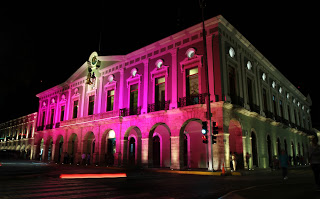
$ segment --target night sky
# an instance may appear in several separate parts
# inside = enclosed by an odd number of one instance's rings
[[[101,55],[124,55],[171,35],[191,26],[201,22],[201,11],[198,0],[157,0],[153,1],[107,1],[88,1],[83,3],[69,4],[56,1],[22,5],[15,2],[7,7],[1,7],[0,45],[1,71],[0,123],[35,112],[38,108],[38,99],[35,95],[67,80],[89,57],[92,52],[96,51]],[[226,1],[219,3],[212,1],[207,1],[205,12],[205,20],[220,14],[225,18],[250,42],[285,76],[306,96],[310,93],[313,103],[311,109],[313,126],[320,128],[319,106],[318,83],[317,65],[318,67],[319,35],[317,29],[319,13],[315,4],[279,4],[275,2],[249,4]]]

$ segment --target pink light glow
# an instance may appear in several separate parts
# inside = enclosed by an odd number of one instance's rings
[[[61,174],[60,177],[62,179],[67,179],[84,178],[114,178],[127,177],[125,173],[118,173],[110,174],[104,173],[106,174]]]

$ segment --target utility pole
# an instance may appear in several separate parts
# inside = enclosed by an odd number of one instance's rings
[[[208,72],[207,56],[207,52],[206,35],[204,19],[204,9],[206,5],[205,4],[205,0],[199,0],[200,7],[202,11],[202,23],[203,41],[204,53],[203,57],[203,61],[206,72],[206,77],[207,97],[207,104],[206,102],[207,108],[207,115],[206,113],[207,118],[209,121],[209,130],[208,141],[209,139],[208,146],[207,145],[209,153],[208,156],[209,156],[208,160],[209,164],[208,165],[208,169],[209,171],[213,171],[213,167],[212,140],[212,125],[211,116],[212,118],[211,109],[210,97],[209,82],[208,76],[209,70]]]

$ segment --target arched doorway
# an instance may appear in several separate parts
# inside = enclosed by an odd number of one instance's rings
[[[284,149],[286,154],[288,155],[287,142],[285,138],[284,140]]]
[[[53,140],[51,137],[48,141],[47,145],[48,144],[47,148],[48,146],[48,154],[47,152],[48,155],[47,160],[50,161],[52,160],[52,152]]]
[[[281,153],[281,144],[279,136],[277,139],[277,151],[278,159]]]
[[[73,164],[75,159],[75,156],[77,152],[78,148],[78,136],[74,133],[70,136],[68,144],[68,151],[65,155],[64,157],[65,159],[65,163],[68,163]]]
[[[171,133],[169,128],[166,124],[162,123],[156,123],[151,129],[149,133],[149,140],[148,159],[148,163],[150,167],[170,167],[171,165],[171,142],[170,137]]]
[[[202,120],[194,118],[195,119],[186,120],[188,121],[184,122],[180,130],[180,150],[179,148],[180,154],[180,167],[183,168],[208,168],[209,162],[208,164],[207,148],[207,144],[203,143],[202,138],[203,134],[201,133],[202,127]]]
[[[235,120],[230,120],[229,127],[229,145],[230,153],[233,154],[234,152],[237,162],[237,169],[243,169],[244,167],[243,150],[242,131],[241,125],[239,121]]]
[[[183,147],[183,158],[184,162],[183,166],[187,168],[188,168],[189,163],[188,152],[188,138],[186,134],[184,134]]]
[[[291,153],[292,151],[291,156],[291,161],[290,159],[291,164],[296,165],[296,162],[295,153],[296,155],[295,150],[294,144],[295,143],[291,142]]]
[[[95,153],[95,136],[93,132],[89,132],[85,135],[83,143],[83,153],[87,154],[86,155],[86,164],[90,165],[91,164],[92,164],[95,159],[93,157]]]
[[[254,132],[251,132],[251,138],[252,154],[252,162],[253,166],[258,167],[258,159],[257,144],[257,140],[256,136]]]
[[[271,167],[272,169],[273,165],[272,163],[273,163],[272,159],[273,159],[272,155],[271,140],[270,135],[267,135],[267,149],[268,159],[269,167]]]
[[[141,132],[139,128],[135,126],[131,126],[133,127],[128,128],[124,136],[123,149],[123,164],[125,165],[127,164],[131,166],[138,165],[142,164],[141,163]]]
[[[157,135],[153,137],[153,166],[156,167],[160,167],[160,140],[159,135],[158,137]]]
[[[111,165],[110,166],[114,164],[114,155],[116,152],[116,135],[114,131],[115,130],[110,130],[108,133],[107,140],[107,144],[106,161],[107,165]]]
[[[61,155],[62,157],[63,149],[63,136],[60,135],[60,137],[59,135],[56,141],[55,156],[55,158],[54,156],[56,162],[58,163],[62,162]]]
[[[135,151],[136,146],[135,139],[134,137],[131,137],[129,141],[129,155],[128,153],[129,159],[128,157],[129,161],[129,165],[135,165],[135,158],[136,154]]]

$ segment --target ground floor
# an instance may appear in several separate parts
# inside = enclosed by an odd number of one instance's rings
[[[211,120],[217,123],[218,128],[217,143],[211,145],[211,141],[207,144],[202,142],[202,121],[206,121],[206,105],[199,104],[176,109],[159,111],[146,114],[121,117],[104,118],[102,119],[92,116],[62,122],[59,128],[45,130],[36,132],[34,138],[18,148],[17,142],[0,143],[1,150],[10,149],[29,152],[28,158],[44,161],[53,161],[59,163],[108,165],[117,166],[141,166],[150,168],[155,167],[176,169],[197,168],[207,168],[211,170],[221,170],[224,166],[225,170],[244,169],[257,167],[262,168],[273,167],[282,148],[289,154],[292,164],[307,164],[309,141],[308,135],[302,132],[261,116],[256,113],[237,107],[225,102],[216,102],[211,104],[212,116]]]

